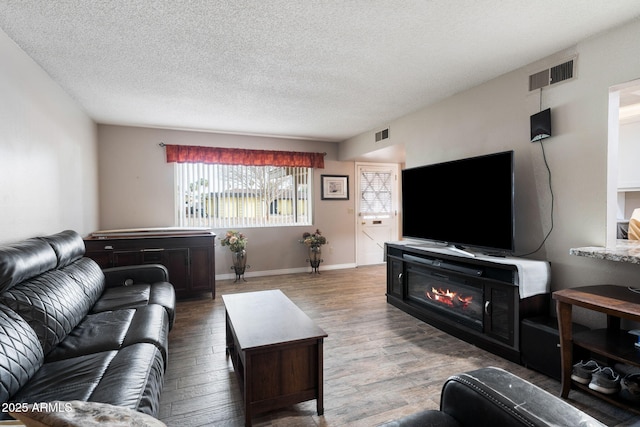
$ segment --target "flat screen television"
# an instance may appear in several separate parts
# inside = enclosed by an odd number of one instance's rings
[[[404,238],[422,240],[464,248],[476,248],[484,252],[505,254],[514,253],[514,182],[513,151],[497,153],[407,169],[402,171],[402,234]]]

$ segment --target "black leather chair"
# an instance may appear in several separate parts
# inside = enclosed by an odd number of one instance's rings
[[[384,424],[383,427],[462,427],[466,426],[481,427],[491,427],[526,426],[530,427],[553,426],[595,426],[600,427],[605,425],[559,398],[545,391],[531,383],[500,368],[488,367],[452,376],[444,384],[441,395],[440,410],[427,410]]]

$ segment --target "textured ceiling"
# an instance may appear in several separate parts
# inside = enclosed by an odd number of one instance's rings
[[[390,121],[429,104],[564,49],[584,39],[640,16],[639,0],[527,0],[320,0],[154,1],[132,0],[99,1],[79,0],[0,0],[0,27],[99,123],[206,130],[248,134],[272,135],[338,141],[387,125]]]

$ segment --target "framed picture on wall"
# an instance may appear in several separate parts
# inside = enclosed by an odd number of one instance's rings
[[[348,181],[348,176],[344,175],[321,175],[321,200],[349,200]]]

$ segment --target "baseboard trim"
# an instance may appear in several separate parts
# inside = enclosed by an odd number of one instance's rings
[[[302,273],[311,273],[311,266],[304,267],[289,269],[268,270],[258,271],[246,271],[244,277],[246,278],[289,274]],[[337,270],[342,269],[356,268],[357,266],[354,262],[349,264],[321,265],[319,271]],[[235,273],[228,273],[226,274],[220,274],[215,276],[216,280],[228,280],[236,278]]]

